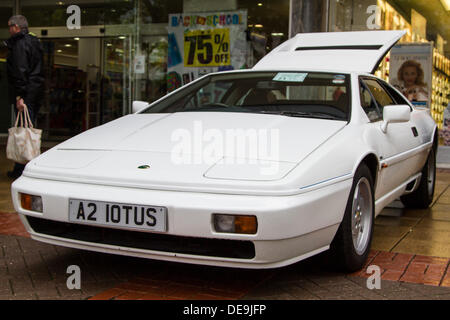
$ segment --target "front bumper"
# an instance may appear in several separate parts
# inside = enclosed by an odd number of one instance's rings
[[[256,196],[166,191],[117,187],[38,179],[22,176],[12,184],[12,195],[14,206],[27,230],[34,239],[52,244],[102,252],[162,260],[221,266],[251,268],[268,268],[279,267],[296,262],[328,249],[342,219],[352,183],[351,178],[310,191],[291,196]],[[102,241],[65,235],[33,229],[29,219],[33,217],[45,222],[69,226],[69,198],[86,199],[110,202],[129,203],[167,207],[168,231],[160,234],[146,231],[141,232],[125,228],[117,230],[151,237],[174,238],[198,241],[197,246],[207,246],[221,240],[234,241],[234,243],[251,243],[255,254],[243,257],[224,254],[215,254],[210,250],[205,254],[199,254],[176,249],[172,250],[156,247]],[[212,221],[212,213],[247,215],[256,215],[258,223],[258,229],[255,235],[219,233],[215,232]],[[20,205],[19,192],[42,196],[44,212],[40,213],[24,210]],[[159,241],[148,238],[139,241]]]

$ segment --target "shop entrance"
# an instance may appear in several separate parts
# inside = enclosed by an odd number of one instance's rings
[[[41,39],[44,50],[45,90],[45,95],[43,103],[38,115],[38,127],[44,130],[43,140],[62,141],[83,131],[114,119],[124,114],[124,108],[128,105],[129,93],[128,69],[130,52],[127,37],[113,37],[115,38],[86,37]]]
[[[167,54],[168,48],[165,24],[152,25],[141,31],[138,44],[130,26],[88,26],[76,32],[68,32],[66,28],[55,27],[41,28],[31,28],[30,31],[39,36],[44,52],[44,65],[45,81],[43,102],[38,114],[37,127],[43,130],[43,141],[63,141],[84,131],[127,114],[131,111],[132,100],[154,101],[166,93]],[[7,99],[4,98],[0,128],[5,136],[8,129],[14,121],[11,119],[12,107],[8,105]],[[5,64],[6,48],[0,48],[0,85],[0,90],[7,90]],[[137,70],[133,58],[136,54],[144,63],[144,68]]]

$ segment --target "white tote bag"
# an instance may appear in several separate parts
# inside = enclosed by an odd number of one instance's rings
[[[29,115],[27,107],[25,106],[24,110],[18,112],[15,124],[15,126],[9,129],[9,134],[7,144],[7,158],[21,164],[25,164],[40,154],[41,140],[42,130],[34,128]],[[20,119],[20,127],[18,125]]]

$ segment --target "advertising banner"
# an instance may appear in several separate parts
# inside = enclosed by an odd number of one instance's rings
[[[247,10],[215,12],[206,13],[170,14],[168,30],[168,66],[167,83],[169,92],[205,74],[212,72],[245,68],[247,56],[247,43],[246,39],[247,19]]]
[[[389,75],[390,83],[403,93],[413,105],[430,108],[431,104],[432,84],[432,43],[415,43],[413,44],[401,44],[393,47],[390,54],[390,60]]]

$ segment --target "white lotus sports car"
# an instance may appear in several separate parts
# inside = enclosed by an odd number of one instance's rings
[[[427,109],[416,108],[397,90],[373,74],[384,55],[404,35],[404,31],[371,31],[359,32],[299,34],[276,48],[257,63],[252,69],[208,74],[180,88],[151,104],[137,102],[133,104],[134,113],[84,132],[54,147],[28,163],[22,176],[12,184],[12,199],[20,218],[33,239],[56,245],[145,258],[209,265],[248,268],[271,268],[285,266],[330,249],[336,259],[336,268],[352,271],[362,268],[369,252],[375,218],[384,207],[399,197],[407,207],[427,207],[433,199],[437,140],[437,128]]]

